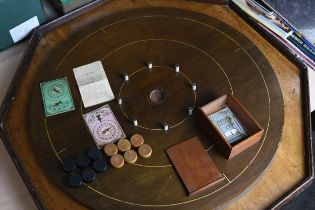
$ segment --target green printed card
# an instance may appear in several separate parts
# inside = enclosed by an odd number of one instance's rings
[[[40,85],[44,106],[45,112],[47,117],[50,116],[55,115],[73,110],[75,109],[73,101],[70,90],[68,81],[66,77],[58,79],[40,83]]]

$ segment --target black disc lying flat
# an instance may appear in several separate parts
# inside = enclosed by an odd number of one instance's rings
[[[82,178],[80,175],[81,174],[75,173],[70,175],[69,174],[68,181],[69,186],[73,187],[77,187],[82,186],[83,183]]]
[[[105,160],[103,159],[99,160],[94,161],[93,165],[94,169],[98,172],[102,172],[107,170],[107,164]]]
[[[91,160],[97,160],[102,158],[102,154],[101,151],[97,148],[92,148],[88,150],[88,155]]]
[[[63,160],[63,168],[65,172],[73,172],[76,168],[76,163],[73,159],[69,158],[67,158]]]
[[[90,164],[90,160],[87,155],[83,154],[82,155],[78,155],[76,158],[76,160],[77,166],[82,168],[86,167]]]
[[[82,178],[84,182],[91,182],[95,180],[96,178],[96,174],[94,170],[90,168],[86,168],[86,170],[85,168],[81,174]]]

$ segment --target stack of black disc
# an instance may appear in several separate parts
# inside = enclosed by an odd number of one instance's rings
[[[96,177],[96,172],[103,172],[107,170],[107,163],[101,151],[97,148],[92,148],[88,150],[87,154],[82,154],[78,155],[75,159],[67,158],[63,160],[63,170],[68,173],[70,173],[68,179],[68,185],[71,187],[78,187],[83,185],[83,182],[91,182],[95,181]]]

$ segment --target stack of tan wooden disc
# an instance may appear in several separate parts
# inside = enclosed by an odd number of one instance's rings
[[[144,137],[139,134],[134,134],[130,139],[130,141],[126,139],[120,139],[117,144],[117,145],[112,143],[108,144],[104,147],[104,151],[107,156],[110,157],[110,162],[113,168],[121,168],[124,166],[124,162],[126,162],[131,164],[135,164],[138,159],[138,155],[143,158],[148,158],[151,156],[152,152],[152,148],[148,144],[144,144]],[[117,153],[119,152],[123,154],[121,154]],[[137,149],[138,153],[136,151]]]
[[[111,165],[115,168],[119,168],[123,167],[124,163],[124,159],[122,155],[120,154],[118,154],[118,148],[115,144],[111,143],[109,144],[107,144],[104,148],[104,152],[109,158],[110,156],[110,161]]]

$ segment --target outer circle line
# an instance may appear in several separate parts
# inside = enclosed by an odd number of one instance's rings
[[[151,205],[139,204],[125,201],[111,197],[99,191],[88,185],[85,185],[93,191],[103,196],[116,201],[137,206],[152,207],[163,207],[179,205],[188,203],[202,199],[211,195],[221,190],[229,185],[245,172],[256,158],[261,149],[264,144],[267,135],[269,130],[270,120],[270,105],[271,101],[267,84],[261,70],[255,61],[246,50],[239,45],[239,43],[223,32],[216,28],[207,24],[192,19],[186,18],[178,17],[176,18],[180,19],[193,22],[198,23],[210,28],[219,32],[226,37],[239,46],[252,61],[255,65],[261,76],[264,82],[268,96],[268,103],[269,113],[267,127],[261,144],[257,152],[253,158],[245,168],[234,178],[230,182],[218,189],[208,194],[195,199],[189,200],[189,201],[171,204],[159,205]],[[73,48],[71,48],[58,65],[56,71],[57,71],[67,56],[77,47],[84,41],[89,37],[93,35],[97,32],[113,25],[117,23],[124,22],[130,20],[141,18],[163,17],[167,17],[169,16],[154,15],[152,16],[146,16],[127,19],[118,21],[95,31],[88,35],[77,43]],[[45,122],[46,132],[52,148],[58,160],[61,161],[60,157],[57,153],[54,146],[49,134],[46,117],[45,118]],[[234,94],[232,89],[231,93]],[[232,87],[231,82],[230,85]],[[81,111],[82,113],[82,106]]]
[[[139,123],[138,127],[142,128],[143,129],[155,131],[163,131],[163,129],[159,128],[151,128],[143,126]],[[189,116],[186,116],[184,119],[178,122],[171,126],[170,127],[170,128],[174,128],[178,126],[187,120]],[[137,70],[130,74],[129,79],[137,73],[143,70],[145,70],[148,68],[141,68]],[[133,121],[128,116],[124,110],[122,106],[120,106],[120,108],[124,116],[130,121]],[[126,82],[124,81],[121,86],[120,89],[119,93],[119,97],[121,97],[121,95],[124,85],[125,87]],[[183,73],[181,72],[178,73],[182,74],[185,78],[185,79],[189,81],[190,84],[192,84],[191,80]],[[194,92],[194,97],[193,108],[195,108],[196,101],[197,95],[196,97],[196,92]],[[171,67],[167,66],[153,66],[153,68],[160,68],[158,67],[167,68],[173,70]]]

